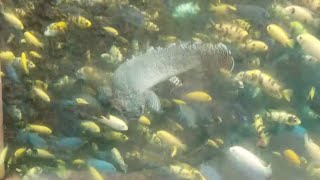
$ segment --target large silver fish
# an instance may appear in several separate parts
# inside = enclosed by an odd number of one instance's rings
[[[151,49],[144,54],[132,58],[119,66],[114,73],[113,78],[113,99],[112,103],[115,108],[125,114],[129,118],[137,118],[144,113],[145,103],[153,106],[148,108],[158,111],[161,110],[160,101],[151,89],[155,85],[168,79],[173,76],[177,75],[203,65],[213,67],[221,66],[221,62],[231,62],[228,70],[232,70],[234,62],[231,53],[225,45],[221,43],[217,44],[184,43],[179,45],[175,44],[165,48],[161,48]]]

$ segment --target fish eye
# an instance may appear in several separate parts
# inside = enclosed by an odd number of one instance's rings
[[[255,43],[252,44],[254,48],[256,45]]]
[[[271,25],[267,26],[267,30],[270,30],[271,27],[269,26]]]
[[[300,40],[302,40],[302,36],[298,36],[298,40],[302,41]]]
[[[291,14],[294,14],[295,12],[295,8],[292,8],[290,11]]]

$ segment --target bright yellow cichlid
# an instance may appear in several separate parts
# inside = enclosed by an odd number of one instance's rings
[[[28,156],[40,158],[47,159],[55,159],[55,156],[50,152],[46,150],[42,149],[28,149],[26,153]]]
[[[27,149],[28,148],[23,147],[18,149],[14,152],[14,157],[17,159],[21,157],[26,153]]]
[[[142,115],[141,117],[140,115],[139,122],[145,125],[150,125],[151,123],[150,119],[144,115]]]
[[[76,98],[75,100],[78,105],[88,105],[89,104],[85,99],[81,98]]]
[[[287,149],[283,151],[283,155],[286,160],[293,165],[297,167],[300,167],[302,162],[299,155],[296,154],[296,152],[290,149]]]
[[[100,128],[95,122],[91,121],[87,120],[89,121],[83,121],[80,123],[81,127],[83,127],[84,130],[94,133],[98,133],[100,132]]]
[[[26,130],[34,132],[45,135],[50,135],[52,132],[52,130],[48,127],[41,125],[30,124],[26,125]]]
[[[279,82],[269,75],[263,72],[258,69],[253,69],[255,70],[243,71],[239,72],[235,77],[234,79],[237,81],[246,81],[260,88],[267,94],[273,97],[278,99],[282,99],[283,98],[289,102],[290,102],[293,92],[291,89],[283,89]]]
[[[16,28],[16,29],[23,30],[24,28],[24,26],[20,19],[15,16],[14,14],[10,13],[2,12],[3,15],[5,20],[12,26]]]
[[[267,31],[270,36],[275,40],[281,43],[283,46],[293,48],[294,44],[294,40],[289,38],[289,37],[288,33],[279,26],[275,24],[271,24],[267,26]]]
[[[156,134],[161,140],[161,142],[169,146],[178,148],[179,149],[185,151],[187,147],[186,146],[186,145],[181,142],[182,141],[170,133],[164,130],[159,130],[161,131],[157,131]]]
[[[44,33],[45,36],[53,37],[54,36],[65,33],[67,31],[68,27],[68,26],[67,22],[63,21],[58,21],[60,22],[56,22],[52,23],[48,26],[47,27]]]
[[[114,131],[108,131],[103,134],[104,139],[109,140],[123,142],[127,142],[129,140],[128,136],[120,132]]]
[[[2,150],[0,154],[0,178],[3,179],[4,179],[5,173],[5,161],[7,154],[8,150],[8,146],[7,146],[3,149]]]
[[[106,32],[112,36],[118,36],[119,34],[118,30],[117,30],[114,28],[110,26],[106,26],[102,28],[106,31]]]
[[[206,92],[198,91],[193,91],[195,92],[191,92],[184,95],[185,98],[189,100],[201,102],[207,102],[212,101],[212,97],[208,94]]]
[[[309,100],[313,100],[314,96],[315,96],[316,90],[314,86],[311,87],[307,100],[308,99]]]
[[[84,166],[86,164],[85,160],[81,159],[75,159],[72,163],[73,165],[80,166]]]
[[[97,169],[91,166],[87,167],[89,168],[89,171],[92,176],[92,180],[104,180],[103,176],[96,170]]]
[[[11,61],[15,59],[16,58],[13,52],[11,51],[0,51],[0,59],[2,60]]]
[[[185,101],[178,99],[172,99],[172,103],[173,102],[178,105],[184,105],[187,103]]]
[[[248,40],[248,41],[240,45],[241,48],[247,51],[255,53],[258,52],[264,52],[268,51],[268,45],[262,41],[256,40]]]
[[[27,42],[28,43],[34,46],[39,48],[43,48],[44,46],[42,42],[34,35],[30,32],[28,31],[27,30],[24,34],[25,39]]]
[[[46,90],[48,89],[48,84],[40,80],[35,80],[35,87]]]
[[[220,3],[216,5],[212,4],[210,6],[209,10],[213,12],[215,12],[213,13],[219,16],[224,15],[228,15],[230,12],[235,11],[236,11],[236,7],[233,6],[228,4]]]
[[[37,87],[33,87],[33,92],[41,99],[46,102],[50,102],[51,101],[50,98],[47,93],[46,93],[41,89]]]
[[[84,17],[79,15],[80,16],[72,16],[69,18],[71,22],[72,22],[77,26],[80,28],[85,29],[90,28],[92,25],[91,21]]]
[[[26,53],[24,52],[22,52],[21,57],[21,61],[22,67],[27,75],[29,75],[28,63],[27,60],[28,62],[26,55]]]
[[[29,54],[33,57],[38,59],[42,59],[42,55],[35,51],[30,51]]]

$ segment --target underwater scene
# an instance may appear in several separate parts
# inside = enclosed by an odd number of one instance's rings
[[[98,180],[108,179],[123,180],[129,179],[142,180],[315,180],[320,178],[320,0],[132,0],[0,0],[0,83],[2,87],[0,91],[0,149],[0,179],[23,180],[61,179]]]

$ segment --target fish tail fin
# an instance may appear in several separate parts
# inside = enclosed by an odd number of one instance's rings
[[[290,39],[287,43],[286,45],[291,48],[293,48],[295,44],[295,43],[294,39]]]
[[[282,93],[285,99],[289,102],[291,101],[291,98],[293,94],[293,90],[291,89],[285,89]]]

